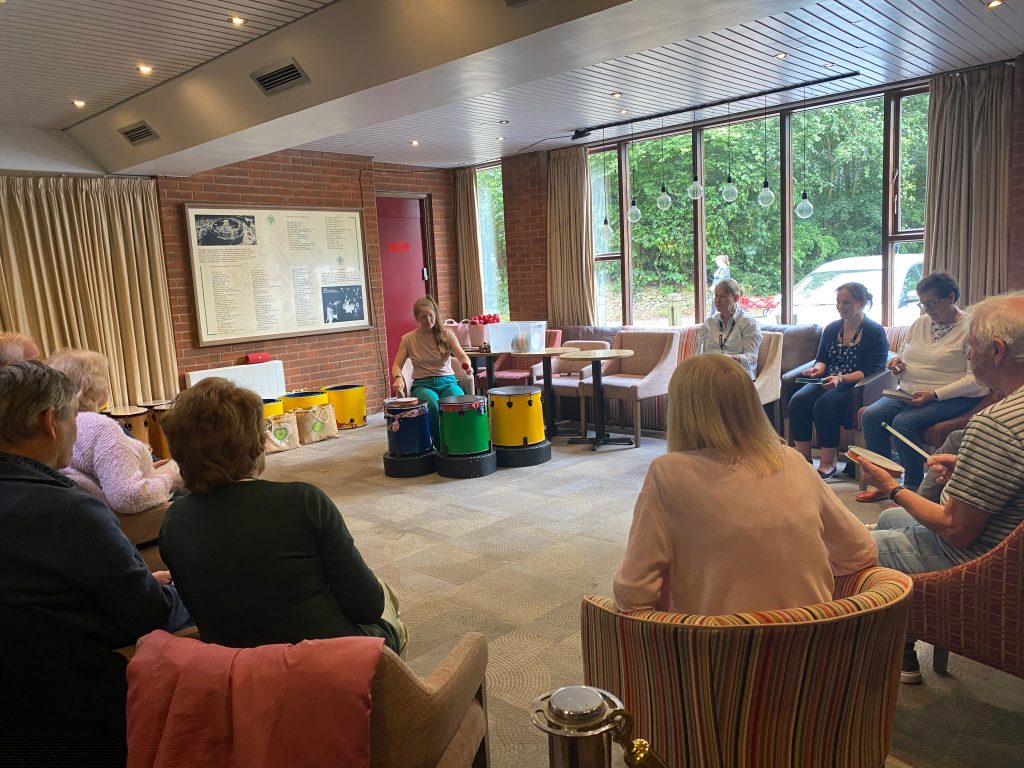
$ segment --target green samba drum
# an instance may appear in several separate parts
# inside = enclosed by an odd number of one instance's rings
[[[440,431],[440,453],[452,455],[466,455],[490,451],[490,433],[486,397],[471,395],[461,396],[441,398],[438,403]]]

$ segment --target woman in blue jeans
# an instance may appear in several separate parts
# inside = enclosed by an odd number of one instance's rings
[[[427,404],[432,441],[436,445],[439,439],[438,399],[445,397],[459,396],[465,394],[457,382],[450,359],[455,356],[465,371],[471,371],[471,364],[453,332],[445,328],[436,303],[428,295],[416,300],[413,306],[413,314],[417,322],[417,328],[403,335],[392,366],[393,382],[392,388],[396,393],[405,392],[405,381],[401,371],[407,359],[411,359],[413,366],[413,382],[409,394]]]
[[[923,278],[916,287],[923,315],[911,325],[899,354],[888,361],[888,367],[897,378],[899,389],[906,392],[906,399],[884,396],[867,408],[862,417],[866,448],[884,456],[891,456],[892,437],[882,424],[887,423],[918,446],[922,445],[925,432],[934,424],[959,416],[974,408],[987,393],[987,388],[977,383],[968,365],[967,352],[967,315],[958,306],[960,291],[956,279],[947,272],[934,272]],[[924,458],[898,439],[896,445],[900,461],[905,470],[904,484],[913,490],[920,486],[924,473]],[[874,488],[870,488],[855,497],[862,502],[874,502],[886,498],[886,493]]]
[[[830,323],[823,331],[815,364],[802,372],[802,376],[815,379],[821,383],[806,384],[792,396],[789,408],[790,431],[797,451],[811,462],[812,429],[816,430],[820,449],[819,475],[826,480],[835,476],[841,425],[856,383],[882,369],[886,361],[888,346],[884,330],[881,325],[864,316],[864,312],[872,297],[863,284],[850,282],[840,286],[836,291],[839,320]]]

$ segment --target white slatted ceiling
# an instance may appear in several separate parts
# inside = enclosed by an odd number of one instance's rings
[[[257,38],[328,4],[329,0],[53,0],[9,0],[0,7],[0,124],[44,128],[64,128]],[[135,69],[141,62],[155,67],[152,74],[144,77]],[[237,14],[249,23],[234,28],[227,20]],[[87,101],[86,109],[76,109],[71,103],[75,98]]]
[[[381,161],[447,167],[488,162],[513,153],[549,136],[562,137],[535,145],[547,149],[570,144],[568,135],[578,128],[856,70],[859,76],[807,89],[809,98],[927,77],[943,72],[1012,58],[1024,51],[1024,0],[1010,0],[995,10],[986,9],[980,0],[826,0],[796,10],[598,64],[304,145],[305,149],[369,155]],[[802,91],[767,98],[769,107],[801,99]],[[761,108],[758,101],[732,105],[732,112]],[[697,114],[699,119],[727,114],[724,107]],[[629,128],[607,131],[607,137],[629,135]],[[658,123],[636,124],[637,132],[659,127]],[[790,54],[784,62],[773,57],[780,50]],[[620,101],[608,97],[615,90],[625,94]],[[630,115],[619,116],[620,108],[629,108]],[[677,123],[685,125],[690,117],[684,114]]]

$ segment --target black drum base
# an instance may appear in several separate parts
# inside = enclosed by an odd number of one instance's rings
[[[384,474],[389,477],[398,478],[407,478],[418,477],[434,473],[437,469],[437,455],[434,449],[422,453],[410,455],[394,455],[387,453],[383,454]]]
[[[494,449],[488,451],[474,454],[458,455],[439,453],[436,460],[438,474],[444,477],[456,479],[466,479],[486,476],[495,472],[497,467],[497,458]]]
[[[551,459],[551,442],[546,439],[534,444],[518,447],[495,446],[498,466],[505,467],[523,467],[539,465]]]

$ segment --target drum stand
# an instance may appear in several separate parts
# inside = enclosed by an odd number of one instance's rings
[[[525,467],[538,465],[549,461],[552,455],[551,444],[549,440],[545,439],[537,443],[515,447],[505,446],[494,446],[497,454],[497,465],[503,467]]]
[[[435,449],[421,453],[408,455],[393,455],[387,452],[383,456],[384,473],[386,477],[398,478],[409,478],[418,477],[434,473],[438,468],[438,457]]]

